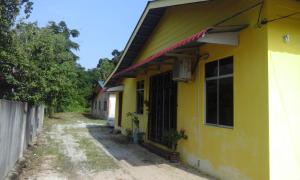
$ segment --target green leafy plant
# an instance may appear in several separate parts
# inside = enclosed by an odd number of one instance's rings
[[[177,130],[173,129],[169,130],[165,135],[165,137],[164,135],[166,141],[170,142],[172,151],[175,152],[176,152],[177,146],[179,141],[183,139],[187,140],[186,139],[188,138],[187,135],[186,135],[184,130],[180,130],[179,133]]]
[[[145,133],[140,131],[140,122],[139,118],[137,114],[132,112],[128,112],[127,115],[127,117],[130,121],[131,119],[132,125],[132,135],[134,143],[139,143],[143,141],[143,136],[144,138]]]
[[[140,129],[139,128],[139,126],[140,122],[138,117],[136,113],[130,112],[127,113],[127,118],[131,120],[132,121],[132,125],[133,127],[132,128],[136,130]]]

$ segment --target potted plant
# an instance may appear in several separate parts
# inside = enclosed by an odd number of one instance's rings
[[[143,139],[143,137],[145,133],[140,131],[139,124],[140,126],[140,122],[138,117],[136,113],[129,112],[128,114],[127,112],[127,116],[130,120],[131,118],[132,124],[132,132],[133,142],[136,144],[140,143]]]
[[[184,130],[180,130],[179,133],[177,130],[173,129],[172,129],[165,134],[166,141],[170,143],[170,145],[172,152],[170,154],[169,158],[170,162],[174,163],[178,163],[179,161],[179,156],[180,156],[179,152],[176,151],[177,149],[178,142],[182,139],[186,139],[185,140],[188,138]]]

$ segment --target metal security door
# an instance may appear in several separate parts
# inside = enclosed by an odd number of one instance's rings
[[[177,82],[173,81],[171,72],[165,73],[153,76],[150,79],[149,106],[150,104],[149,111],[150,109],[149,117],[148,136],[149,140],[165,145],[169,146],[169,143],[164,136],[168,131],[172,129],[176,129],[177,115]]]

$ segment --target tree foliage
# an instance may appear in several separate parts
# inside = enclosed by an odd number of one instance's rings
[[[13,71],[16,74],[13,64],[15,62],[17,62],[18,58],[22,58],[20,54],[17,53],[17,48],[15,44],[13,39],[14,31],[12,31],[12,28],[15,23],[16,18],[19,14],[22,7],[27,18],[28,18],[32,9],[33,3],[27,0],[0,0],[0,81],[6,85],[4,86],[0,86],[0,95],[3,96],[9,91],[11,90],[11,84],[17,83],[12,75]],[[3,81],[4,75],[6,80]]]
[[[97,66],[97,70],[98,74],[97,76],[98,76],[100,80],[105,81],[109,76],[111,74],[115,67],[115,65],[113,61],[107,58],[100,58]]]
[[[8,70],[6,76],[7,81],[14,89],[14,93],[8,93],[6,98],[23,101],[35,104],[40,103],[45,103],[49,108],[51,112],[55,110],[63,110],[65,106],[72,103],[73,96],[76,96],[77,69],[76,59],[72,51],[74,48],[70,47],[70,39],[62,33],[57,33],[49,26],[40,29],[35,23],[27,24],[23,23],[17,25],[14,35],[14,48],[16,49],[15,53],[16,57],[8,64],[12,64],[11,68],[16,69],[16,73],[11,74],[12,70]]]
[[[14,25],[16,17],[19,15],[20,11],[21,8],[24,7],[24,12],[26,16],[27,19],[32,11],[32,7],[33,3],[28,0],[0,0],[0,51],[9,50],[11,43],[12,38],[11,35],[11,27]],[[3,55],[3,52],[1,52],[1,55]]]
[[[112,57],[113,55],[112,61],[113,61],[116,66],[117,64],[121,58],[121,57],[123,53],[123,51],[120,51],[116,49],[112,51]]]

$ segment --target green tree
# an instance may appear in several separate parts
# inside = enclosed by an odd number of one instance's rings
[[[113,61],[107,58],[100,58],[98,63],[96,71],[96,75],[98,76],[98,80],[100,80],[105,81],[109,76],[111,74],[115,67],[115,65]]]
[[[64,21],[61,21],[57,24],[56,22],[50,21],[48,26],[46,27],[51,30],[56,34],[60,34],[64,36],[67,41],[68,44],[67,49],[73,56],[75,61],[79,59],[79,57],[73,53],[73,50],[79,50],[79,44],[71,40],[73,39],[70,38],[75,38],[79,36],[80,34],[80,32],[78,30],[74,29],[69,29],[67,25]]]
[[[20,11],[21,8],[24,7],[24,12],[26,16],[26,18],[28,18],[32,10],[32,7],[33,3],[28,0],[0,0],[0,38],[1,42],[5,41],[9,41],[10,39],[9,37],[11,28],[14,24],[17,16],[19,15]],[[1,43],[0,43],[0,45],[4,45]]]
[[[119,61],[120,60],[123,53],[123,51],[120,51],[116,49],[115,48],[112,52],[112,57],[113,55],[112,61],[113,61],[115,65],[117,65]]]
[[[27,24],[23,23],[16,26],[14,39],[16,52],[16,56],[11,63],[18,71],[12,75],[12,81],[8,83],[13,85],[15,92],[6,98],[29,102],[34,104],[43,103],[48,106],[50,115],[51,116],[54,111],[63,111],[66,106],[71,105],[73,97],[77,97],[77,76],[76,61],[70,47],[70,41],[64,34],[55,32],[50,28],[39,28],[36,23]]]
[[[3,64],[5,63],[5,59],[10,58],[11,54],[13,54],[14,50],[11,46],[12,46],[12,33],[11,28],[14,24],[17,16],[19,15],[20,11],[21,8],[24,7],[24,12],[27,18],[28,18],[31,12],[33,3],[28,0],[0,0],[0,55],[1,63]]]
[[[13,93],[12,88],[13,88],[11,84],[15,84],[18,82],[14,78],[12,74],[17,73],[15,68],[13,62],[16,62],[18,58],[23,58],[15,51],[17,50],[15,46],[13,37],[14,33],[12,30],[12,28],[15,23],[16,18],[19,14],[22,7],[23,7],[26,18],[28,18],[31,12],[33,3],[28,0],[0,0],[0,74],[2,81],[5,85],[0,86],[1,96],[9,96]]]
[[[121,57],[123,52],[115,49],[116,50],[113,50],[111,54],[114,56],[111,59],[107,58],[100,58],[96,67],[87,71],[87,74],[88,72],[90,78],[89,80],[92,85],[93,85],[92,87],[98,84],[98,81],[104,81],[108,78],[115,68]]]

